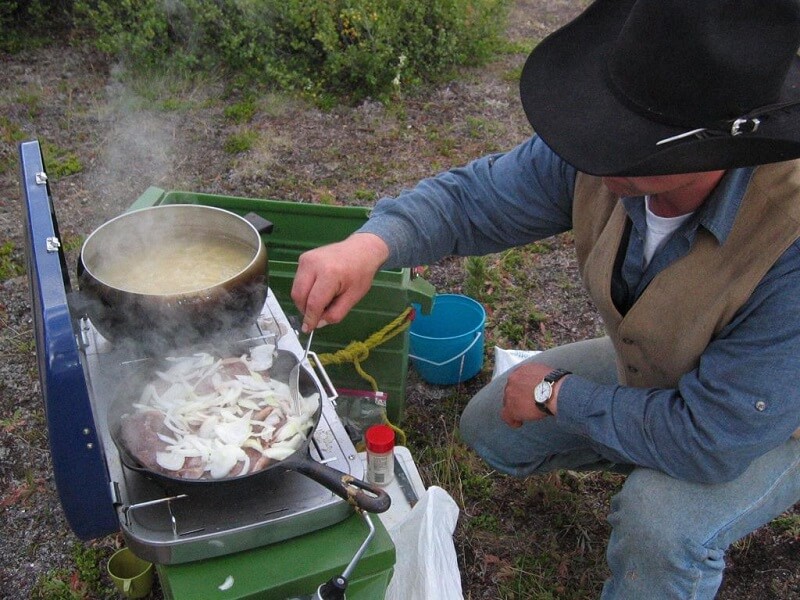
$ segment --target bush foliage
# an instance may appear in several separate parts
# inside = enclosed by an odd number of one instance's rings
[[[43,43],[48,38],[61,33],[71,25],[72,0],[0,0],[0,52],[16,52],[24,47]]]
[[[280,88],[300,90],[322,103],[331,98],[357,101],[367,97],[385,99],[400,88],[432,80],[461,64],[477,64],[490,57],[504,23],[508,0],[73,0],[72,11],[75,25],[99,50],[125,60],[129,68],[136,70],[160,69],[199,70],[220,69]],[[1,7],[15,1],[0,0]]]

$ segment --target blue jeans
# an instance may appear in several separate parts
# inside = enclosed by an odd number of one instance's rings
[[[583,470],[608,469],[628,474],[621,491],[612,498],[608,521],[613,526],[607,549],[607,561],[612,574],[603,587],[602,599],[712,599],[721,584],[725,563],[724,554],[729,545],[783,513],[800,500],[800,440],[794,439],[760,457],[736,480],[722,484],[700,484],[678,480],[655,470],[616,462],[588,438],[561,430],[553,418],[527,423],[517,430],[510,428],[498,417],[507,375],[500,375],[479,392],[469,403],[461,418],[461,437],[494,469],[519,477],[560,469]],[[543,352],[527,360],[567,369],[601,383],[617,382],[613,348],[607,337],[566,345]]]

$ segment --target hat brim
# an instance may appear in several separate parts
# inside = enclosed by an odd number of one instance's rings
[[[763,121],[756,132],[738,136],[720,135],[702,139],[691,137],[661,145],[656,142],[687,132],[687,128],[679,128],[647,119],[619,100],[609,87],[606,72],[606,58],[636,0],[597,0],[580,16],[542,41],[527,59],[520,81],[520,94],[525,113],[534,130],[556,154],[581,171],[598,176],[642,176],[709,171],[789,160],[800,156],[800,108],[772,115]],[[800,99],[800,58],[796,58],[786,81],[783,99]]]

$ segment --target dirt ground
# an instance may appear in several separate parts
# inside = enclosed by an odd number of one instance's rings
[[[488,152],[513,147],[531,133],[518,101],[516,80],[525,52],[509,52],[486,67],[464,70],[458,77],[427,92],[404,98],[392,109],[373,102],[326,112],[278,95],[263,95],[252,119],[242,125],[225,116],[224,107],[237,99],[226,95],[224,79],[210,78],[192,85],[156,79],[134,87],[120,76],[119,67],[88,51],[57,43],[53,47],[0,56],[0,250],[0,260],[23,265],[22,217],[16,154],[18,139],[40,139],[53,165],[71,156],[81,165],[75,173],[50,179],[62,239],[72,260],[81,240],[100,224],[123,211],[150,186],[261,198],[366,205],[430,175]],[[457,446],[450,459],[473,475],[457,482],[445,480],[437,464],[419,464],[426,482],[444,486],[463,506],[455,538],[465,599],[597,598],[603,575],[602,550],[608,497],[620,482],[612,477],[580,477],[565,473],[540,485],[487,472]],[[65,522],[54,486],[38,380],[26,275],[20,274],[0,283],[0,598],[43,597],[43,585],[59,569],[76,574],[77,541]],[[785,519],[792,527],[766,526],[731,549],[720,599],[747,600],[800,598],[800,533],[794,508]],[[597,335],[601,330],[598,317],[580,289],[569,238],[555,240],[535,266],[544,292],[537,306],[548,318],[530,341],[541,347]],[[406,426],[411,445],[425,459],[430,446],[452,440],[454,419],[470,394],[489,379],[491,361],[479,377],[456,389],[439,389],[409,375]],[[509,21],[508,37],[528,46],[576,14],[585,3],[562,0],[518,0]],[[463,260],[448,259],[430,267],[425,276],[441,291],[462,291],[466,279]],[[245,130],[258,134],[250,150],[235,155],[224,151],[226,139]],[[101,586],[90,590],[73,578],[75,597],[108,597],[108,578],[100,574]],[[103,558],[123,542],[116,535],[88,544]],[[491,314],[486,336],[499,341],[498,318]],[[565,520],[564,512],[573,502],[580,519]],[[532,585],[539,574],[557,585]],[[548,564],[529,557],[547,554]]]

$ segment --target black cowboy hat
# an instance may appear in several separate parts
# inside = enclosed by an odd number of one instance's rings
[[[800,157],[800,0],[596,0],[583,14],[542,41],[530,55],[523,70],[520,85],[522,103],[530,124],[554,152],[581,171],[596,175],[656,175],[707,171],[775,162]]]

